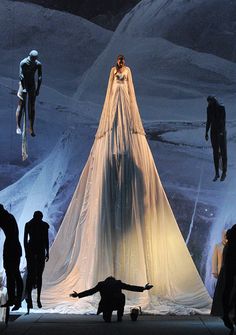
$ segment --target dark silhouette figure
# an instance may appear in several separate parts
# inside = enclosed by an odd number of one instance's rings
[[[219,243],[215,244],[214,251],[212,258],[212,273],[213,275],[217,280],[213,297],[211,312],[212,317],[213,316],[218,316],[223,317],[223,312],[222,299],[224,287],[224,261],[225,255],[227,248],[227,241],[226,232],[227,231],[223,230],[222,235],[222,241]]]
[[[20,62],[19,75],[20,81],[19,85],[19,89],[17,95],[19,97],[19,101],[18,106],[16,112],[16,133],[20,135],[22,134],[21,127],[21,121],[23,109],[25,108],[27,93],[28,95],[28,115],[30,123],[30,132],[31,136],[35,136],[34,128],[35,112],[35,104],[36,96],[38,96],[42,80],[42,66],[38,59],[38,53],[36,50],[32,50],[29,55],[29,56],[24,59]],[[37,72],[38,77],[37,84],[36,88],[35,81],[35,74]]]
[[[74,291],[70,296],[75,298],[76,297],[82,298],[91,295],[95,294],[96,292],[100,292],[101,298],[100,302],[98,307],[97,314],[103,313],[103,318],[105,322],[111,322],[112,311],[117,311],[117,321],[122,321],[123,311],[124,313],[125,300],[125,296],[122,292],[122,289],[132,291],[138,292],[142,292],[145,290],[149,290],[154,286],[147,284],[143,287],[141,286],[137,286],[126,284],[119,280],[117,280],[113,277],[108,277],[103,281],[99,282],[94,288],[78,293]]]
[[[42,284],[42,276],[44,269],[45,265],[45,261],[48,261],[49,257],[49,246],[48,231],[49,227],[48,223],[42,221],[43,215],[41,211],[36,211],[30,221],[26,223],[25,227],[24,238],[24,245],[27,264],[26,294],[27,307],[29,312],[30,308],[33,308],[32,297],[31,295],[32,289],[37,287],[37,304],[40,309],[42,306],[40,299]]]
[[[6,274],[7,281],[7,285],[8,301],[1,307],[7,307],[15,305],[12,310],[18,310],[21,306],[21,301],[23,289],[23,283],[20,272],[19,268],[22,251],[21,246],[19,240],[19,233],[17,223],[13,215],[6,210],[4,208],[2,204],[0,204],[0,227],[3,231],[5,235],[5,239],[3,251],[3,264]]]
[[[233,330],[233,324],[229,317],[230,310],[234,311],[233,323],[236,324],[236,302],[235,291],[236,267],[236,224],[229,229],[226,234],[228,242],[225,248],[224,253],[224,286],[222,302],[223,304],[223,319],[225,326],[232,330]]]
[[[214,96],[208,96],[207,99],[208,103],[207,112],[207,118],[205,138],[208,142],[208,132],[211,128],[210,134],[213,151],[214,164],[215,168],[215,176],[213,181],[216,181],[219,177],[219,162],[222,157],[222,170],[221,181],[224,181],[226,177],[227,167],[227,148],[226,137],[225,118],[226,120],[225,113],[225,107],[218,102]]]

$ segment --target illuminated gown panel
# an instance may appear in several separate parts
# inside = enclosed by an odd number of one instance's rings
[[[208,308],[211,301],[193,262],[179,229],[163,188],[144,132],[136,101],[130,69],[126,66],[122,74],[117,73],[115,68],[111,69],[107,92],[98,130],[87,162],[81,175],[79,182],[50,253],[50,260],[45,270],[42,302],[46,308],[56,307],[58,311],[68,312],[72,311],[83,312],[93,312],[98,297],[82,299],[77,303],[68,296],[73,290],[80,291],[90,288],[108,276],[112,275],[125,282],[137,285],[144,285],[147,281],[155,285],[151,291],[140,294],[134,293],[127,294],[129,304],[141,304],[148,310],[160,312],[164,310],[179,313],[188,313],[193,309],[204,310]]]

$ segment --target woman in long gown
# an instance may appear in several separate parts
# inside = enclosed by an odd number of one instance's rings
[[[125,282],[131,282],[137,285],[142,285],[146,282],[151,282],[154,286],[153,290],[138,302],[155,309],[158,304],[168,305],[167,310],[174,306],[201,309],[209,308],[210,298],[195,267],[178,227],[159,178],[151,152],[146,139],[136,100],[130,67],[125,66],[124,56],[119,56],[115,67],[111,69],[106,96],[99,125],[93,146],[66,214],[50,252],[50,261],[45,272],[43,306],[64,306],[61,310],[72,310],[72,301],[69,302],[68,294],[74,289],[81,291],[91,287],[111,274]],[[137,302],[132,294],[129,297],[131,303]],[[82,311],[89,311],[89,305]]]

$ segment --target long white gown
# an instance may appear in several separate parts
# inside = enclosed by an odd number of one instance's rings
[[[70,204],[50,253],[50,260],[45,270],[42,302],[45,308],[56,307],[56,311],[81,313],[94,311],[98,297],[85,298],[78,301],[67,296],[74,290],[81,291],[92,287],[99,281],[110,275],[130,284],[143,285],[148,281],[155,286],[151,291],[143,293],[127,293],[129,305],[140,303],[147,310],[163,313],[167,312],[186,313],[209,308],[211,301],[189,253],[176,222],[157,172],[154,161],[145,136],[136,101],[130,68],[126,67],[122,73],[116,73],[116,68],[111,69],[107,92],[99,125],[91,151]]]

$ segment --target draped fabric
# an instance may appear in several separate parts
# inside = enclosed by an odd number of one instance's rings
[[[150,150],[147,142],[137,106],[130,68],[125,67],[123,73],[117,73],[115,67],[111,70],[107,92],[101,118],[93,146],[59,231],[50,251],[50,259],[45,270],[42,302],[46,308],[56,307],[56,311],[71,312],[77,310],[77,312],[92,312],[97,299],[92,297],[81,299],[78,303],[67,296],[74,290],[81,291],[95,286],[97,282],[111,275],[129,284],[144,285],[147,281],[154,285],[153,289],[144,293],[127,293],[129,305],[139,303],[147,309],[158,312],[163,307],[165,311],[185,313],[209,308],[211,301],[193,262],[179,229],[163,188]]]
[[[117,90],[117,82],[119,83],[118,88],[123,88],[122,92],[126,98],[128,109],[126,108],[127,117],[129,122],[128,126],[131,132],[145,135],[137,104],[132,78],[132,75],[130,70],[127,66],[122,74],[118,73],[116,69],[114,68],[111,69],[109,79],[107,91],[104,104],[100,121],[98,129],[96,135],[96,139],[103,136],[114,127],[114,119],[116,115],[116,108],[114,99],[117,99],[117,95],[119,94],[119,90]]]
[[[23,116],[23,122],[22,139],[22,160],[24,161],[28,158],[27,147],[27,135],[26,118],[26,103],[24,100],[23,104],[24,102],[23,112],[22,110]]]

